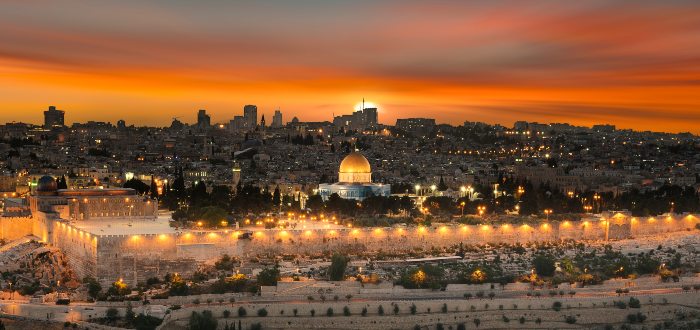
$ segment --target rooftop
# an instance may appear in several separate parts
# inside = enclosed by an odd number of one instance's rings
[[[120,219],[75,221],[71,222],[71,225],[86,232],[99,236],[122,235],[144,235],[167,234],[173,234],[177,231],[168,224],[172,216],[163,214],[154,219],[140,219],[136,220]]]

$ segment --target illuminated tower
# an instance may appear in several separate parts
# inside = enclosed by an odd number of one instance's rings
[[[234,163],[232,170],[232,182],[234,189],[237,187],[241,179],[241,171],[240,167],[238,163]]]

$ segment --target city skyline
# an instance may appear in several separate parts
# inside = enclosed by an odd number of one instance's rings
[[[700,15],[694,2],[638,2],[633,6],[620,2],[588,2],[581,4],[542,2],[519,8],[512,2],[473,4],[394,2],[359,2],[347,3],[307,1],[296,3],[190,5],[183,3],[102,2],[97,7],[79,3],[57,9],[37,3],[6,3],[0,16],[0,97],[3,101],[0,120],[41,123],[41,112],[51,104],[67,112],[66,122],[127,120],[128,124],[168,126],[173,116],[192,124],[198,109],[206,109],[216,123],[225,123],[243,112],[244,104],[257,104],[259,114],[271,119],[278,106],[285,115],[285,122],[296,116],[303,121],[321,121],[352,112],[355,104],[364,97],[378,105],[380,123],[394,125],[396,118],[433,117],[440,123],[459,125],[468,120],[508,126],[519,120],[547,123],[564,122],[576,125],[612,124],[624,129],[696,133],[700,123],[698,75]]]

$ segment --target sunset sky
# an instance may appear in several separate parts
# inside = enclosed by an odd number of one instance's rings
[[[185,122],[195,122],[197,109],[207,109],[214,122],[227,122],[247,104],[256,104],[270,123],[273,111],[279,106],[288,122],[294,115],[303,121],[332,120],[332,115],[348,114],[363,97],[380,107],[380,122],[394,125],[396,118],[432,117],[443,123],[462,124],[465,120],[512,125],[514,121],[565,122],[580,125],[611,123],[619,127],[645,130],[700,133],[700,1],[333,1],[163,1],[3,1],[0,5],[0,122],[18,121],[40,123],[43,112],[50,104],[67,111],[66,122],[94,120],[115,122],[124,118],[128,124],[167,126],[174,116]]]

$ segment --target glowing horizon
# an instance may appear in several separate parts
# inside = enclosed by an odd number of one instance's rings
[[[336,2],[322,1],[222,2],[122,1],[75,2],[57,7],[43,2],[5,2],[0,19],[0,123],[16,121],[41,123],[43,111],[50,105],[66,111],[66,122],[126,120],[127,124],[168,126],[174,116],[187,123],[195,122],[197,109],[207,109],[215,123],[224,123],[241,114],[244,104],[256,104],[269,121],[279,106],[286,122],[295,116],[304,121],[332,121],[332,115],[350,114],[363,97],[380,106],[379,122],[394,125],[396,118],[431,117],[442,123],[459,125],[468,120],[511,126],[515,121],[566,122],[575,125],[613,124],[624,129],[700,133],[700,3],[685,1],[588,1],[579,3],[536,1],[524,5],[517,1],[469,2],[371,1]]]

